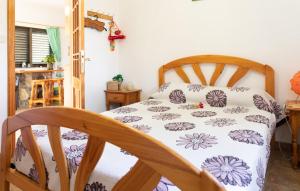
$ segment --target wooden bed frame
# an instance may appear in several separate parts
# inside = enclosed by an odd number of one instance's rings
[[[34,109],[23,112],[13,117],[9,117],[3,124],[1,149],[2,153],[0,186],[0,191],[9,191],[9,182],[26,191],[42,191],[47,190],[47,181],[45,165],[41,153],[31,129],[31,125],[47,125],[49,139],[53,153],[57,163],[60,179],[61,190],[66,191],[70,191],[70,184],[69,173],[65,156],[61,140],[60,127],[68,127],[89,134],[89,137],[86,149],[78,170],[75,183],[75,190],[80,191],[84,190],[86,184],[97,163],[100,158],[104,148],[105,142],[109,142],[124,149],[138,157],[139,159],[135,165],[114,187],[113,191],[151,191],[158,185],[161,176],[166,177],[183,190],[194,191],[221,191],[226,190],[208,172],[199,170],[169,148],[147,135],[131,128],[122,123],[107,117],[97,114],[78,109],[58,107],[51,107],[47,108]],[[21,130],[22,141],[32,157],[36,166],[39,176],[39,183],[37,184],[28,177],[15,170],[10,168],[11,160],[10,155],[13,143],[11,137],[16,130]]]
[[[199,79],[203,85],[207,85],[214,86],[224,70],[226,65],[233,65],[238,66],[237,70],[231,77],[227,84],[227,87],[232,87],[250,71],[254,71],[261,74],[265,76],[265,91],[269,93],[271,96],[275,97],[275,93],[274,70],[270,66],[262,64],[249,60],[237,57],[218,55],[202,55],[198,56],[195,56],[178,59],[160,67],[159,72],[159,86],[165,83],[165,73],[170,70],[175,70],[178,75],[186,84],[191,82],[188,76],[184,71],[182,67],[187,65],[191,65],[196,75]],[[216,64],[215,70],[208,84],[207,81],[202,71],[200,65],[203,64]]]
[[[8,191],[10,182],[26,191],[30,191],[34,190],[41,191],[47,190],[47,181],[45,165],[42,156],[31,129],[31,125],[46,125],[48,128],[48,136],[54,156],[57,162],[57,166],[59,173],[61,190],[66,191],[70,191],[70,184],[69,173],[60,135],[60,127],[66,127],[89,134],[89,137],[86,149],[78,170],[75,183],[75,191],[82,191],[102,154],[106,142],[111,143],[135,155],[139,159],[135,166],[114,186],[113,191],[152,191],[157,185],[162,175],[166,177],[182,190],[187,191],[224,191],[225,189],[218,181],[205,170],[201,171],[175,152],[156,140],[145,134],[131,128],[124,124],[99,114],[89,112],[77,109],[58,107],[49,107],[29,110],[9,118],[4,122],[2,132],[1,159],[0,186],[0,191]],[[165,73],[170,70],[174,69],[184,82],[190,82],[189,78],[181,67],[190,64],[203,85],[208,85],[199,64],[210,63],[216,63],[216,69],[210,81],[209,85],[214,85],[224,69],[226,64],[238,65],[238,68],[229,81],[227,86],[231,87],[246,74],[250,69],[265,75],[265,89],[270,95],[274,96],[274,71],[270,66],[261,64],[248,60],[234,57],[213,55],[206,55],[183,58],[172,62],[163,66],[159,69],[159,84],[162,85],[165,81]],[[22,141],[32,157],[37,169],[39,176],[39,183],[33,181],[28,177],[10,167],[11,161],[11,154],[15,145],[12,138],[17,130],[21,130]]]

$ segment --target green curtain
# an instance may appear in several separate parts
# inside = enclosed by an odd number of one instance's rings
[[[50,45],[57,62],[61,62],[61,45],[60,36],[60,32],[58,27],[49,27],[51,28],[47,28],[47,34],[49,39]]]

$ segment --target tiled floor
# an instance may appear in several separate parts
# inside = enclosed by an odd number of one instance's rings
[[[291,164],[290,161],[283,157],[279,150],[275,150],[277,151],[272,151],[270,162],[269,161],[269,166],[266,178],[265,191],[300,191],[300,170],[295,170],[291,168]],[[11,191],[20,191],[20,190],[14,187],[12,187]],[[288,153],[284,153],[284,154],[288,156]]]
[[[265,191],[300,191],[300,169],[296,170],[294,170],[291,166],[291,162],[282,155],[279,150],[277,150],[272,152],[268,170],[266,178]],[[283,154],[289,156],[288,152]]]

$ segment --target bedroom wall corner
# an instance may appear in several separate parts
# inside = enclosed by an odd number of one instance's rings
[[[143,97],[146,98],[157,89],[158,83],[158,69],[161,65],[178,58],[192,55],[205,54],[217,54],[238,56],[270,65],[275,69],[276,75],[276,96],[282,105],[286,99],[295,99],[296,95],[290,90],[289,81],[292,76],[295,72],[300,70],[299,64],[300,58],[299,50],[300,44],[300,21],[299,17],[300,1],[296,0],[279,0],[275,1],[271,0],[246,0],[242,1],[238,0],[221,0],[197,1],[167,0],[163,1],[155,0],[150,1],[144,0],[128,0],[126,1],[120,1],[120,26],[128,36],[126,40],[120,43],[120,71],[124,74],[125,78],[135,83],[136,86],[142,88],[143,92]],[[282,137],[286,142],[289,132],[285,127],[284,132],[280,132],[277,137],[280,141]],[[251,76],[249,83],[250,85],[260,82],[255,77]]]
[[[7,116],[7,0],[0,0],[0,122],[1,128],[3,122]],[[0,131],[0,141],[1,139],[1,132],[3,131]],[[1,141],[0,144],[1,146]]]

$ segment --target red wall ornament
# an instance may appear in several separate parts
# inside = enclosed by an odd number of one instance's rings
[[[126,38],[126,36],[122,34],[122,31],[118,28],[117,24],[113,21],[110,23],[110,27],[108,39],[110,41],[110,45],[111,51],[114,51],[115,49],[115,41],[117,40],[121,40]]]

